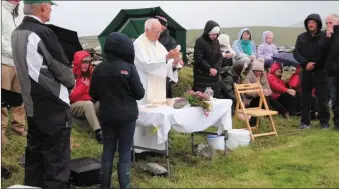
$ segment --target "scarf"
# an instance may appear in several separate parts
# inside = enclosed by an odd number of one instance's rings
[[[245,40],[241,39],[241,43],[243,51],[243,52],[249,56],[253,55],[252,54],[251,40]]]

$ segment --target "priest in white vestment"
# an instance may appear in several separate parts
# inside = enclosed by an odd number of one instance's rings
[[[177,65],[182,63],[178,49],[174,49],[169,52],[166,49],[158,40],[161,33],[161,23],[156,19],[152,18],[145,21],[145,32],[134,41],[135,57],[134,65],[135,65],[145,90],[145,95],[143,99],[138,101],[138,105],[144,105],[152,102],[153,101],[166,101],[166,77],[169,77],[172,81],[177,82],[178,80],[178,71],[174,69]],[[157,149],[164,149],[164,144],[157,145],[157,136],[146,136],[144,128],[137,127],[135,131],[135,145]]]

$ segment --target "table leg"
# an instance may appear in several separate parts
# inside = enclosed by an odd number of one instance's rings
[[[192,154],[194,154],[194,133],[191,133],[191,142]]]
[[[166,158],[167,166],[168,174],[168,178],[172,177],[171,176],[171,169],[170,171],[171,167],[170,169],[169,153],[169,137],[165,144],[166,148]]]

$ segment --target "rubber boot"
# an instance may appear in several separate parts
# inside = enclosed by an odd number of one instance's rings
[[[118,163],[118,180],[120,185],[120,189],[129,189],[131,188],[130,179],[130,174],[131,164],[130,162],[128,163]]]
[[[112,168],[112,163],[102,163],[101,172],[101,189],[110,189],[111,187]]]

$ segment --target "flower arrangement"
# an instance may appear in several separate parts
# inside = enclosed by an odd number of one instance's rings
[[[209,115],[209,111],[210,113],[212,107],[210,102],[210,97],[207,93],[203,93],[199,91],[197,92],[192,91],[194,90],[189,90],[185,95],[184,97],[191,106],[196,107],[202,107],[203,109],[204,114],[206,117]]]

